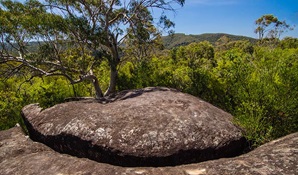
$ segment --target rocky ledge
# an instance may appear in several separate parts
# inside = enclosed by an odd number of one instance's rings
[[[63,103],[44,110],[36,104],[29,105],[23,108],[22,114],[32,140],[43,143],[61,153],[66,153],[74,156],[88,158],[103,163],[108,163],[113,165],[134,167],[141,166],[153,166],[157,167],[166,166],[174,166],[184,164],[195,163],[225,157],[232,157],[241,154],[247,145],[246,141],[242,135],[241,130],[232,123],[232,116],[220,109],[191,95],[185,94],[169,88],[145,88],[145,89],[126,91],[121,92],[108,101],[85,100]]]
[[[194,164],[170,167],[161,167],[157,168],[147,167],[138,167],[132,168],[115,166],[97,162],[84,158],[79,158],[64,154],[60,154],[40,143],[34,142],[23,133],[20,127],[16,127],[5,131],[0,131],[0,165],[1,175],[19,175],[28,174],[41,175],[45,174],[50,175],[60,175],[65,174],[80,175],[84,174],[97,175],[177,175],[220,175],[229,174],[245,175],[249,174],[258,175],[293,175],[297,174],[298,164],[298,133],[295,133],[266,144],[248,153],[238,157],[232,158],[226,158]]]

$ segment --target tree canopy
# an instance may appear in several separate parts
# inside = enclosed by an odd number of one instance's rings
[[[257,26],[256,30],[255,28],[255,33],[259,35],[259,39],[263,39],[264,37],[276,39],[280,38],[281,35],[288,30],[292,30],[292,27],[284,21],[280,21],[277,17],[271,14],[267,14],[262,16],[255,21],[255,23]]]
[[[6,75],[10,75],[20,71],[25,68],[29,68],[32,72],[32,77],[37,76],[64,76],[73,84],[89,80],[93,83],[97,98],[103,97],[103,93],[98,82],[98,76],[95,72],[97,67],[103,60],[107,60],[110,68],[110,83],[104,95],[108,95],[116,91],[117,73],[118,66],[123,56],[122,46],[128,46],[133,40],[140,44],[146,43],[155,39],[160,35],[161,29],[168,29],[174,25],[163,12],[166,11],[174,11],[173,4],[184,5],[185,0],[109,0],[89,1],[81,0],[77,1],[73,0],[48,0],[41,2],[34,0],[28,0],[24,3],[8,0],[2,0],[0,8],[0,37],[1,49],[0,54],[1,58],[0,63],[7,65]],[[151,14],[154,9],[158,9],[162,12],[157,23]],[[35,44],[34,49],[30,49],[31,44]],[[159,29],[155,27],[159,25]]]

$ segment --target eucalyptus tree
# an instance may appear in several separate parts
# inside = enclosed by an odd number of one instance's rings
[[[293,29],[290,25],[285,22],[287,21],[281,21],[275,16],[271,14],[267,14],[262,16],[255,21],[255,23],[257,26],[256,30],[255,28],[255,33],[259,35],[259,39],[262,39],[266,37],[269,38],[276,39],[280,38],[281,35],[288,30],[293,30]]]
[[[146,43],[151,41],[158,37],[161,30],[167,30],[175,24],[165,15],[165,11],[175,11],[175,5],[183,6],[186,0],[48,0],[41,2],[34,0],[28,0],[24,3],[8,0],[2,0],[0,8],[0,63],[5,65],[5,69],[8,76],[27,68],[32,71],[31,78],[37,76],[64,76],[73,84],[82,82],[88,80],[92,82],[94,86],[97,98],[116,92],[117,74],[117,68],[124,54],[122,47],[128,47],[128,43]],[[99,84],[99,76],[94,72],[104,59],[108,62],[110,70],[110,77],[109,86],[104,94]],[[160,14],[157,20],[152,15],[153,12]]]

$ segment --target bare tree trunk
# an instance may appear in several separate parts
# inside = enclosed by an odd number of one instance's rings
[[[110,51],[112,52],[112,56],[113,56],[109,62],[110,70],[110,79],[109,86],[106,92],[105,92],[104,96],[107,96],[116,92],[116,87],[118,74],[117,67],[120,61],[119,51],[118,48],[117,41],[116,37],[112,35],[113,36],[110,36],[112,40],[111,41]]]
[[[103,95],[103,94],[101,89],[99,85],[98,79],[95,77],[93,77],[92,82],[93,85],[95,90],[96,99],[98,99],[104,96]]]
[[[104,95],[105,96],[109,95],[116,92],[116,85],[118,73],[116,67],[117,66],[110,66],[110,79],[109,86],[107,90]]]

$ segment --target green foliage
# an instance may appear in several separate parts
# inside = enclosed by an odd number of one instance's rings
[[[35,78],[28,82],[23,84],[21,83],[25,81],[19,77],[13,77],[7,80],[1,79],[0,84],[0,130],[8,129],[8,128],[12,127],[17,123],[23,124],[21,117],[21,109],[26,105],[32,103],[39,103],[41,107],[46,108],[65,101],[65,99],[69,97],[80,96],[87,96],[88,88],[89,85],[81,86],[73,85],[75,86],[70,85],[65,79],[51,77],[42,79],[40,78]]]
[[[10,88],[15,88],[11,86],[15,85],[14,84],[14,80],[10,79],[9,82],[0,82],[0,130],[3,130],[8,129],[12,127],[17,123],[22,123],[22,121],[20,117],[20,109],[21,109],[23,105],[22,98],[14,91],[10,91]]]
[[[298,109],[298,76],[297,71],[298,59],[298,49],[290,45],[295,42],[295,39],[286,39],[277,43],[281,46],[273,48],[265,45],[254,45],[247,40],[237,41],[232,41],[228,39],[224,39],[214,46],[207,42],[193,43],[186,46],[181,46],[147,60],[138,64],[129,62],[125,63],[119,72],[122,80],[118,89],[123,89],[140,88],[148,86],[165,86],[175,88],[187,93],[195,95],[229,112],[235,116],[235,122],[245,130],[245,135],[254,147],[287,134],[298,131],[298,114],[296,109]]]
[[[38,102],[41,106],[42,107],[46,108],[55,105],[55,104],[63,102],[65,98],[74,96],[73,88],[66,83],[68,82],[64,80],[59,78],[45,78],[43,79],[39,78],[35,78],[28,83],[27,83],[20,87],[19,92],[18,92],[23,99],[25,103],[36,103]]]
[[[283,49],[298,48],[298,38],[285,37],[279,44],[279,48],[280,47]]]
[[[297,76],[295,72],[297,71],[297,61],[293,60],[297,58],[297,50],[293,49],[292,50],[286,49],[287,50],[276,49],[270,52],[265,48],[260,48],[257,52],[259,59],[258,61],[254,61],[256,68],[249,73],[245,86],[245,90],[238,93],[238,97],[241,102],[239,108],[235,111],[235,115],[247,130],[247,136],[257,144],[259,144],[282,136],[287,133],[296,132],[298,129],[297,116],[298,114],[296,110],[298,106],[297,99]]]

